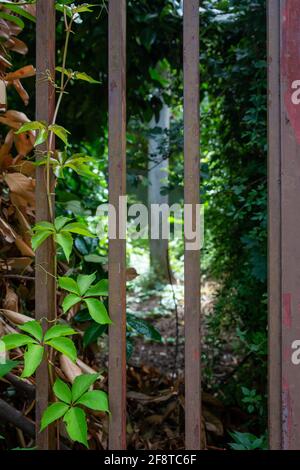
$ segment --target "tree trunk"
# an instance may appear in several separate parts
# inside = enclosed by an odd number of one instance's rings
[[[151,204],[168,204],[168,195],[162,195],[161,193],[163,186],[166,186],[168,179],[168,170],[169,162],[166,156],[166,152],[168,144],[168,136],[165,131],[169,131],[170,125],[170,109],[165,103],[160,111],[159,120],[157,123],[154,115],[149,124],[149,130],[161,129],[161,133],[150,133],[149,140],[149,153],[148,176],[149,183],[148,190],[148,196],[149,214],[151,214]],[[150,219],[150,259],[151,267],[161,280],[165,280],[169,281],[170,276],[168,266],[168,240],[162,239],[161,228],[161,219],[160,222],[160,238],[157,240],[151,240],[151,216]]]

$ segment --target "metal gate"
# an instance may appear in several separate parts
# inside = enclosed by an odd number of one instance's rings
[[[269,154],[269,432],[271,449],[300,449],[300,376],[298,372],[300,360],[300,273],[300,45],[300,0],[268,0],[268,46],[269,96],[268,100]],[[109,0],[109,202],[119,211],[119,197],[126,195],[126,0]],[[109,286],[117,285],[118,289],[109,289],[109,312],[114,323],[109,332],[109,391],[112,415],[109,430],[109,448],[115,450],[126,449],[126,241],[120,238],[109,241]],[[184,203],[192,205],[195,215],[199,201],[199,177],[200,173],[199,140],[199,0],[184,0],[184,157],[185,161],[184,184]],[[201,409],[200,252],[185,250],[185,416],[186,450],[200,450],[201,434]],[[51,122],[55,104],[55,93],[48,81],[38,80],[47,70],[54,77],[55,64],[55,17],[54,0],[37,0],[37,68],[36,119]],[[53,273],[53,248],[50,242],[38,250],[36,262],[36,319],[46,316],[50,320],[54,317],[56,288]],[[40,449],[50,449],[54,447],[54,437],[49,430],[39,433],[40,417],[48,402],[49,379],[46,366],[42,366],[38,372],[36,381],[37,415],[37,444]],[[47,197],[44,190],[42,169],[37,168],[37,220],[49,220]],[[37,269],[40,265],[47,266],[48,276],[45,270]]]
[[[126,449],[126,258],[126,241],[120,238],[109,241],[109,311],[113,324],[109,331],[109,390],[111,414],[109,429],[109,448],[115,450]],[[115,207],[118,221],[120,209],[118,197],[126,195],[126,0],[109,0],[109,203]],[[184,52],[184,140],[185,168],[184,175],[185,191],[184,195],[185,203],[190,205],[195,219],[199,203],[199,176],[200,172],[199,143],[199,0],[184,0]],[[200,251],[185,250],[185,325],[186,449],[195,450],[200,449],[201,435],[201,370],[200,329]],[[39,79],[47,72],[53,78],[55,69],[55,13],[54,0],[37,0],[37,52],[36,119],[51,123],[55,106],[55,91],[49,81]],[[55,296],[56,288],[53,267],[54,251],[50,241],[44,244],[38,251],[36,259],[36,319],[47,317],[50,321],[55,317]],[[39,449],[55,449],[55,437],[50,429],[40,433],[40,418],[48,403],[49,380],[46,363],[39,370],[36,378],[37,444]],[[36,209],[37,221],[50,219],[47,198],[45,193],[43,169],[37,169]],[[38,266],[48,267],[41,271]]]

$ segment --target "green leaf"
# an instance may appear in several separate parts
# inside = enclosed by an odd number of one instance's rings
[[[108,280],[106,279],[102,279],[96,284],[88,289],[88,290],[85,294],[86,297],[93,296],[108,296]]]
[[[74,344],[72,340],[68,338],[63,337],[59,337],[45,342],[56,350],[70,358],[73,362],[75,362],[77,357],[77,352]]]
[[[75,315],[74,320],[79,323],[83,323],[92,320],[87,308],[81,310]]]
[[[77,278],[77,284],[79,289],[80,295],[84,295],[96,278],[96,274],[94,273],[90,275],[79,275]]]
[[[64,417],[64,421],[66,424],[67,433],[72,440],[79,442],[88,447],[87,438],[87,428],[86,415],[84,411],[80,408],[76,407],[71,407],[67,412]]]
[[[9,3],[6,6],[5,4],[5,8],[7,8],[13,12],[18,14],[18,15],[22,16],[27,19],[35,23],[36,21],[35,17],[28,12],[28,11],[24,9],[19,6]]]
[[[20,134],[30,131],[40,130],[39,131],[47,129],[47,125],[43,122],[39,121],[30,121],[32,122],[24,123],[16,132],[15,130],[15,134]]]
[[[83,338],[83,344],[84,348],[93,343],[101,336],[107,331],[107,325],[101,325],[95,322],[94,322],[85,330]]]
[[[56,240],[58,244],[62,248],[64,253],[67,260],[68,262],[72,251],[73,245],[73,239],[71,234],[66,232],[61,232],[56,235]]]
[[[38,367],[41,363],[43,359],[44,350],[43,346],[34,344],[29,344],[27,350],[24,354],[24,369],[21,377],[26,378],[32,376],[35,372]]]
[[[49,231],[53,232],[55,231],[54,228],[53,224],[47,221],[42,221],[35,224],[35,225],[32,230],[35,232],[45,231]]]
[[[67,411],[68,411],[69,407],[67,404],[59,402],[50,405],[45,411],[42,417],[41,424],[41,431],[42,431],[50,424],[64,416]]]
[[[87,4],[83,6],[80,6],[73,8],[72,9],[73,14],[77,13],[77,14],[79,13],[88,12],[92,12],[94,11],[90,8],[94,6],[90,4]]]
[[[60,400],[68,404],[70,404],[72,400],[72,395],[70,387],[64,382],[58,378],[57,378],[55,382],[53,387],[53,391],[56,397]]]
[[[92,238],[96,238],[96,236],[90,232],[88,228],[83,224],[79,222],[75,222],[73,223],[67,224],[67,225],[63,227],[62,231],[64,232],[68,232],[73,233]]]
[[[41,231],[36,233],[32,236],[31,243],[33,251],[36,251],[39,246],[43,244],[45,240],[49,238],[52,234],[52,232],[48,231]]]
[[[54,338],[67,336],[76,334],[76,331],[67,325],[56,325],[52,327],[46,332],[44,339],[44,341],[48,341]]]
[[[79,80],[87,81],[88,82],[92,84],[100,84],[101,82],[92,78],[92,77],[88,75],[84,72],[75,72],[74,75],[74,79]]]
[[[70,294],[66,296],[63,302],[62,306],[64,313],[67,313],[70,308],[83,300],[78,296],[74,294]]]
[[[94,320],[96,322],[103,325],[108,324],[112,324],[112,323],[108,315],[107,309],[103,303],[97,299],[91,298],[85,298],[84,301],[86,304],[88,308],[89,312],[91,316]]]
[[[84,260],[89,263],[102,264],[106,264],[107,262],[107,257],[103,257],[96,254],[89,254],[84,256]]]
[[[140,335],[144,336],[144,337],[153,341],[161,342],[162,340],[160,333],[148,322],[144,320],[137,318],[133,315],[129,314],[127,314],[127,325]]]
[[[0,363],[0,378],[5,376],[6,375],[18,365],[19,363],[18,361],[8,360],[4,363]]]
[[[57,232],[59,232],[70,220],[70,218],[62,216],[58,216],[60,217],[55,218],[54,225]]]
[[[35,147],[42,144],[47,140],[48,136],[48,131],[47,129],[43,129],[41,130],[40,130],[37,136],[35,141],[34,146]]]
[[[5,336],[1,338],[1,341],[4,342],[6,351],[20,347],[30,344],[37,344],[35,340],[29,336],[21,334],[15,333],[17,334],[10,334]]]
[[[23,325],[18,327],[20,328],[19,329],[26,332],[30,334],[36,339],[39,341],[42,341],[43,335],[42,327],[41,326],[39,322],[34,320],[32,321],[27,322]]]
[[[75,280],[69,277],[60,277],[58,281],[59,287],[74,294],[80,295],[80,293],[79,289]]]
[[[89,390],[89,389],[99,377],[99,374],[83,374],[81,375],[76,377],[73,383],[72,388],[72,398],[73,402],[77,401],[85,392]]]
[[[49,126],[49,131],[52,132],[66,144],[64,145],[68,145],[68,135],[71,133],[63,127],[56,124],[54,124]]]
[[[93,410],[100,411],[109,412],[109,407],[107,394],[103,391],[95,390],[93,391],[89,391],[82,395],[76,403],[76,404],[80,404],[85,406]]]
[[[5,20],[9,21],[15,24],[21,28],[22,29],[23,29],[25,25],[23,21],[18,17],[1,11],[0,14],[0,18],[4,19]]]

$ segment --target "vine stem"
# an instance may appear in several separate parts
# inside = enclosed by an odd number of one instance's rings
[[[73,17],[71,18],[69,24],[68,22],[66,13],[66,9],[64,7],[64,19],[66,27],[66,33],[62,63],[61,76],[59,96],[56,105],[51,125],[55,125],[62,100],[66,87],[69,82],[70,78],[68,76],[65,81],[66,64],[69,44],[70,36],[72,31]],[[52,197],[51,189],[50,172],[50,162],[52,151],[54,133],[52,129],[47,143],[47,153],[46,176],[46,180],[47,194],[49,210],[50,218],[53,223],[54,217],[54,211]],[[56,265],[56,259],[54,264]],[[57,271],[56,266],[55,270]]]

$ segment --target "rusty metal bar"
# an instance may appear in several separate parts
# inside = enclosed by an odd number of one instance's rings
[[[199,86],[200,82],[199,67],[199,0],[184,0],[183,4],[184,10],[184,162],[184,197],[185,205],[191,205],[193,214],[193,220],[196,221],[196,214],[199,209],[200,163]],[[185,280],[184,284],[185,312],[185,422],[186,450],[199,450],[201,446],[201,327],[200,304],[200,249],[189,250],[186,239],[185,246]]]
[[[296,0],[281,0],[280,22],[281,40],[280,62],[281,80],[280,88],[281,98],[281,269],[282,277],[281,281],[282,303],[282,344],[281,348],[282,360],[282,450],[300,450],[300,403],[299,399],[300,391],[299,356],[300,332],[300,213],[299,207],[300,195],[300,102],[299,98],[300,72],[299,68],[300,58],[300,2]]]
[[[281,147],[280,124],[281,107],[280,100],[280,0],[268,0],[268,147],[269,151],[268,166],[268,186],[269,196],[268,209],[269,225],[268,229],[269,247],[269,272],[268,276],[269,304],[269,445],[271,450],[279,450],[281,446],[281,323],[281,198],[281,185],[280,181],[281,169]]]
[[[109,429],[109,449],[114,450],[121,450],[126,449],[126,242],[119,219],[126,214],[122,214],[122,204],[119,198],[126,195],[126,0],[109,0],[109,203],[117,211],[116,238],[110,237],[109,244],[109,311],[113,324],[109,329],[109,390],[111,415]],[[114,218],[110,217],[110,229]]]
[[[36,88],[36,119],[51,122],[53,117],[55,104],[55,91],[53,86],[47,78],[47,74],[54,78],[55,70],[55,0],[37,0],[36,33],[36,67],[37,71]],[[35,309],[36,319],[46,318],[52,320],[56,317],[56,284],[54,276],[55,270],[55,249],[52,242],[49,238],[36,252]],[[38,449],[45,450],[56,448],[53,428],[49,428],[40,434],[40,426],[41,416],[48,404],[49,392],[50,388],[47,363],[45,360],[36,373],[36,441]],[[46,189],[45,166],[38,167],[36,169],[36,221],[51,220]],[[37,153],[37,158],[46,150],[45,146],[39,146]]]

